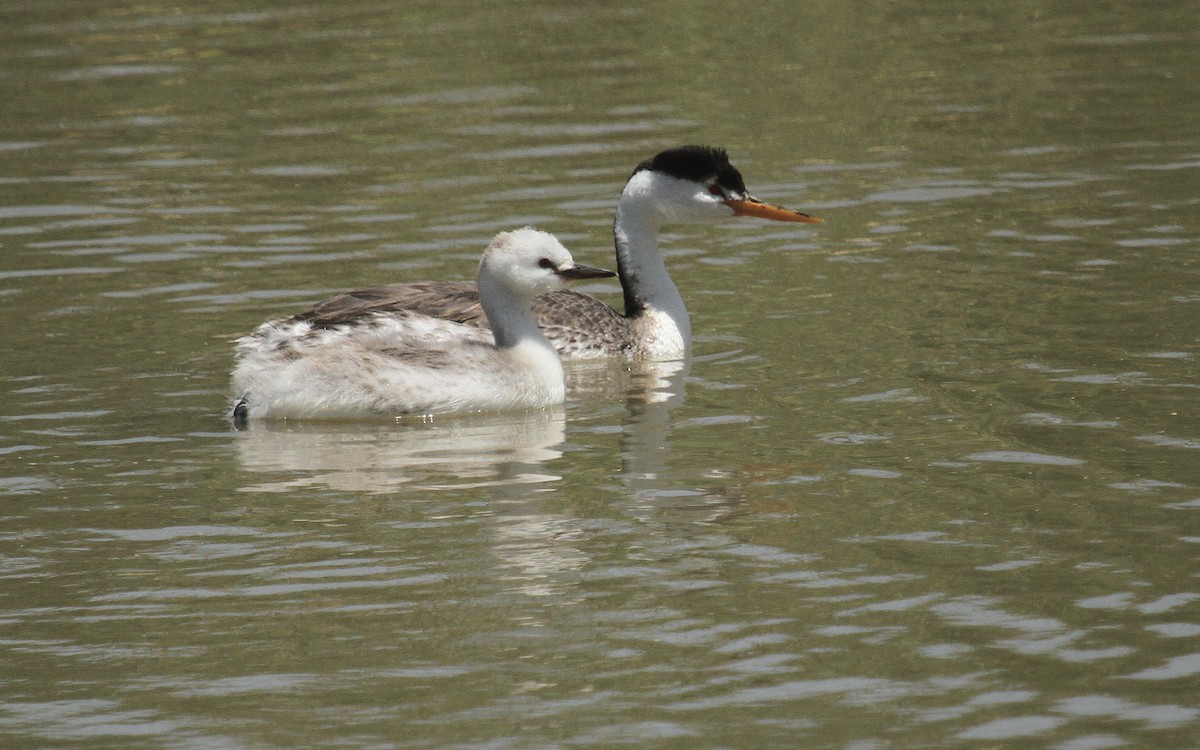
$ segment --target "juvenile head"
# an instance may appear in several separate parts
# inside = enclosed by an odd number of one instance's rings
[[[564,282],[575,279],[611,277],[613,272],[574,263],[572,256],[553,235],[527,227],[497,234],[487,248],[480,263],[479,280],[481,290],[488,288],[503,289],[505,293],[524,299],[560,288]]]

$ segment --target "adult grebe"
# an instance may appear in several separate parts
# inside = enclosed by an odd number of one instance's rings
[[[666,150],[638,165],[621,193],[614,222],[614,236],[619,275],[624,294],[624,315],[594,297],[568,290],[542,295],[535,300],[532,311],[541,329],[565,359],[616,357],[665,360],[682,358],[691,348],[691,326],[685,305],[669,275],[658,248],[659,229],[666,223],[695,223],[743,215],[786,222],[820,223],[821,219],[761,202],[749,195],[740,172],[731,164],[724,149],[692,145]],[[299,316],[317,319],[358,310],[390,315],[414,312],[480,327],[487,326],[475,285],[469,282],[423,282],[388,285],[349,293],[318,304]]]
[[[530,310],[534,296],[560,288],[565,280],[615,276],[613,272],[575,264],[569,252],[550,234],[528,228],[497,234],[483,255],[478,274],[479,297],[493,336],[478,328],[399,309],[382,313],[360,310],[319,318],[302,315],[268,321],[237,342],[237,362],[231,378],[236,400],[232,415],[236,424],[255,418],[305,418],[416,414],[538,407],[562,403],[564,396],[564,373],[556,350],[539,330]]]

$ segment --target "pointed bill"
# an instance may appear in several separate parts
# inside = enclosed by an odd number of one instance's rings
[[[559,269],[556,273],[560,277],[568,280],[613,277],[616,273],[609,270],[579,264],[575,264],[566,268]]]
[[[743,200],[731,199],[725,199],[723,202],[732,209],[736,215],[754,217],[779,221],[806,223],[823,223],[822,219],[799,212],[765,203],[753,198],[748,198]]]

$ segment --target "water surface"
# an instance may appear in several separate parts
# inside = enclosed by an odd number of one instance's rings
[[[67,1],[16,4],[0,12],[0,313],[8,323],[0,372],[0,730],[4,747],[805,747],[856,750],[917,747],[1194,748],[1200,735],[1200,419],[1197,414],[1199,88],[1193,74],[1198,24],[1188,4],[1132,3],[1113,10],[1028,1],[991,9],[908,2],[719,8],[663,2],[636,5],[303,3],[183,8],[152,1],[121,8]],[[417,421],[270,425],[235,433],[224,420],[232,340],[257,324],[338,291],[388,280],[468,277],[492,233],[528,223],[555,233],[585,262],[609,266],[615,198],[634,164],[661,149],[688,141],[725,145],[759,197],[826,217],[819,227],[742,222],[670,229],[663,241],[697,333],[695,358],[684,366],[571,368],[572,398],[562,410]],[[614,284],[585,287],[619,302]]]

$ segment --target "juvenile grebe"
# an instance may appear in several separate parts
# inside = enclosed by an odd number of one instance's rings
[[[615,276],[613,272],[575,264],[569,252],[550,234],[528,228],[497,234],[483,255],[478,274],[479,297],[495,338],[479,328],[404,310],[380,312],[357,310],[334,316],[302,315],[268,321],[237,342],[237,362],[231,378],[236,400],[232,416],[238,424],[254,418],[306,418],[417,414],[541,407],[561,403],[564,398],[563,370],[556,350],[539,330],[530,309],[534,296],[560,288],[565,280]]]
[[[821,219],[761,202],[750,195],[738,170],[730,163],[725,150],[704,146],[685,146],[664,151],[638,165],[621,193],[614,222],[614,237],[619,275],[624,294],[624,315],[596,298],[566,289],[539,296],[533,304],[533,314],[543,332],[565,359],[612,357],[665,360],[682,358],[691,348],[691,325],[685,305],[665,266],[658,247],[659,229],[667,223],[697,223],[742,215],[787,222],[820,223]],[[316,319],[357,311],[400,316],[413,312],[484,328],[487,324],[474,283],[451,281],[395,284],[352,292],[320,303],[298,317]]]

